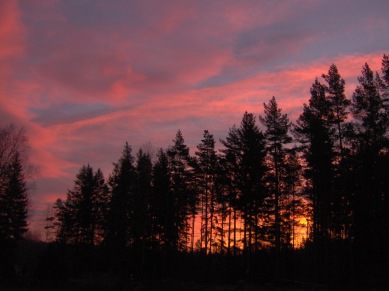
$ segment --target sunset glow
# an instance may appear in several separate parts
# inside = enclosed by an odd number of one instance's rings
[[[179,128],[193,154],[205,128],[214,135],[216,141],[225,138],[230,127],[240,122],[242,115],[246,110],[257,115],[263,113],[263,104],[275,95],[281,108],[294,120],[300,115],[303,103],[309,99],[309,89],[315,78],[326,72],[331,64],[335,63],[346,82],[346,93],[350,96],[355,87],[362,65],[367,61],[373,70],[379,70],[383,53],[388,53],[389,1],[315,1],[302,0],[282,1],[37,1],[0,1],[0,124],[14,123],[26,128],[31,148],[30,161],[39,168],[30,197],[31,208],[30,225],[40,227],[47,208],[59,197],[64,197],[80,167],[88,162],[95,168],[101,168],[107,177],[112,170],[112,163],[118,159],[125,140],[136,150],[149,141],[154,148],[167,148]],[[306,232],[306,220],[301,219],[301,231],[295,237],[300,244]]]

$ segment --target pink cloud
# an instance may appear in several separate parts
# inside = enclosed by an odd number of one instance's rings
[[[52,129],[42,128],[34,124],[30,124],[28,128],[27,128],[29,136],[30,143],[32,150],[31,157],[30,159],[32,164],[36,165],[38,169],[38,177],[53,178],[58,177],[71,177],[67,171],[67,170],[78,166],[77,164],[71,163],[62,158],[60,158],[58,154],[61,150],[61,143],[58,143],[59,139],[57,133]]]
[[[24,53],[24,28],[21,22],[21,13],[18,5],[18,1],[1,1],[0,6],[0,40],[1,44],[0,51],[0,58],[19,56]]]
[[[25,50],[24,33],[25,31],[21,21],[21,13],[17,1],[1,1],[0,4],[0,60],[1,64],[0,69],[0,99],[1,107],[4,108],[8,103],[6,101],[12,100],[9,95],[9,90],[12,89],[12,75],[15,70],[15,66],[19,57],[22,56]]]
[[[71,127],[80,127],[88,125],[114,122],[123,118],[133,119],[139,122],[153,120],[157,122],[179,120],[188,115],[193,116],[206,117],[212,115],[220,116],[224,112],[238,112],[238,116],[246,110],[253,111],[262,111],[262,103],[268,101],[274,94],[283,104],[284,112],[298,107],[302,109],[302,104],[309,99],[309,89],[315,78],[328,71],[329,66],[332,62],[336,63],[343,77],[349,79],[355,79],[365,59],[371,62],[373,67],[380,63],[381,55],[369,55],[356,57],[344,57],[334,60],[322,60],[298,68],[296,67],[286,68],[282,71],[260,74],[251,78],[231,83],[227,85],[195,90],[191,89],[170,94],[166,93],[149,97],[149,101],[132,109],[125,109],[72,124]],[[197,110],[188,112],[188,108],[194,108]],[[350,68],[346,70],[342,74],[342,68]]]

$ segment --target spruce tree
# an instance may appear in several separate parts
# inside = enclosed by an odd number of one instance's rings
[[[28,163],[28,155],[29,147],[27,137],[23,128],[17,127],[11,124],[0,128],[0,243],[5,240],[12,242],[21,238],[28,228],[27,222],[28,206],[28,194],[27,179],[29,176],[31,167]]]
[[[152,229],[155,244],[164,249],[171,249],[173,243],[175,228],[174,219],[175,209],[173,209],[173,196],[170,177],[170,173],[168,157],[165,151],[161,148],[157,155],[157,159],[153,167],[152,195],[150,199],[150,203],[152,219],[153,231]]]
[[[108,181],[111,192],[111,199],[109,205],[110,212],[109,215],[108,226],[105,240],[108,246],[118,251],[122,250],[126,246],[133,245],[133,229],[131,228],[131,224],[134,214],[134,197],[136,180],[136,176],[134,164],[134,159],[132,155],[132,150],[128,143],[126,142],[122,152],[122,155],[117,163],[114,164],[114,169]]]
[[[60,243],[65,243],[63,244],[69,243],[69,239],[73,234],[73,230],[72,228],[74,223],[74,219],[71,216],[72,213],[68,210],[67,203],[66,205],[65,201],[60,198],[58,198],[54,204],[53,207],[55,220],[54,225],[56,228],[56,241]]]
[[[150,196],[151,192],[152,172],[152,164],[150,155],[146,153],[140,148],[137,155],[136,168],[136,187],[134,197],[134,209],[133,218],[131,223],[133,231],[134,247],[137,249],[144,248],[149,240],[151,231],[150,226],[151,217],[150,216]]]
[[[80,169],[75,179],[73,189],[68,191],[67,196],[65,201],[58,199],[55,205],[58,229],[57,241],[68,244],[81,245],[94,245],[101,242],[105,227],[106,211],[102,208],[108,203],[107,188],[103,175],[99,168],[95,173],[92,167],[88,164]]]
[[[17,151],[10,160],[1,178],[0,193],[0,239],[11,240],[16,240],[22,238],[22,235],[27,231],[28,227],[27,223],[28,203],[27,188],[21,160]]]
[[[110,196],[109,189],[103,174],[102,170],[98,168],[94,174],[94,196],[95,226],[95,235],[94,239],[96,244],[100,244],[104,239],[105,235],[107,231],[107,224],[109,216],[109,206]]]

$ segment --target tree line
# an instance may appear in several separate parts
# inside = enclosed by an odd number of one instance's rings
[[[389,252],[386,248],[389,237],[389,55],[383,55],[381,73],[373,72],[367,63],[363,66],[355,89],[350,99],[345,95],[345,82],[333,63],[327,73],[315,79],[310,89],[310,99],[293,125],[273,97],[264,104],[262,115],[245,112],[239,125],[233,125],[217,150],[215,137],[206,129],[192,156],[186,144],[182,132],[178,130],[168,149],[160,148],[154,158],[150,151],[141,148],[135,153],[126,141],[119,159],[114,165],[112,172],[106,179],[100,169],[94,169],[90,164],[82,166],[76,176],[72,189],[68,191],[65,199],[58,199],[53,206],[53,215],[47,217],[46,231],[55,231],[55,244],[80,251],[85,256],[86,250],[99,249],[111,269],[122,270],[131,267],[141,278],[146,270],[150,273],[157,263],[168,272],[177,261],[177,255],[184,262],[189,254],[198,258],[217,258],[236,263],[248,281],[259,274],[271,274],[276,280],[297,275],[296,264],[315,282],[349,282],[375,278],[383,279],[388,268]],[[0,229],[2,236],[17,240],[26,230],[26,192],[18,154],[15,150],[8,162],[0,165],[1,182]],[[307,235],[303,242],[297,240],[296,232],[303,217],[307,222]],[[225,274],[239,273],[224,265]],[[19,193],[19,198],[11,199],[11,193]],[[5,209],[9,199],[15,205]],[[19,209],[17,214],[9,209]],[[2,171],[5,164],[8,170]],[[17,227],[11,226],[14,220]]]
[[[389,56],[384,54],[382,61],[382,74],[374,73],[366,63],[358,79],[358,84],[350,99],[345,94],[345,83],[335,64],[331,65],[327,74],[315,79],[310,89],[311,98],[293,125],[277,103],[275,96],[264,105],[264,114],[259,116],[245,112],[240,125],[231,127],[226,138],[219,141],[223,147],[217,152],[213,135],[206,129],[193,157],[179,129],[172,144],[168,149],[160,149],[154,162],[148,152],[141,149],[134,156],[130,145],[126,142],[120,158],[106,181],[100,169],[94,171],[90,165],[83,166],[77,174],[73,189],[69,191],[65,200],[58,199],[54,206],[58,241],[68,244],[105,245],[113,249],[160,250],[228,254],[254,254],[264,249],[274,249],[276,268],[278,273],[281,253],[294,248],[296,236],[294,230],[302,216],[307,219],[309,226],[305,247],[311,249],[313,262],[324,269],[319,275],[325,281],[330,264],[345,264],[357,273],[362,273],[366,267],[388,259],[386,247],[389,237],[389,200],[388,191],[389,171],[388,132]],[[330,250],[336,245],[347,251],[341,263]],[[195,241],[197,228],[200,233]]]
[[[215,148],[215,139],[208,129],[204,131],[203,138],[196,148],[195,155],[190,156],[188,147],[185,143],[182,133],[179,129],[172,144],[167,150],[160,148],[153,163],[151,154],[141,149],[134,155],[129,144],[125,144],[121,156],[106,181],[100,169],[94,170],[90,164],[82,166],[75,179],[73,189],[68,191],[65,201],[59,198],[54,205],[55,213],[51,226],[56,229],[56,240],[71,245],[107,245],[115,249],[126,247],[140,249],[163,249],[171,251],[200,251],[206,254],[217,253],[235,254],[244,251],[253,252],[276,243],[279,247],[291,247],[293,235],[290,231],[296,223],[293,219],[305,214],[302,208],[304,194],[301,190],[302,170],[296,148],[285,147],[292,139],[289,132],[291,125],[286,115],[281,113],[274,96],[265,107],[265,116],[258,119],[267,129],[264,133],[260,131],[254,115],[246,112],[243,117],[240,127],[233,126],[230,130],[227,139],[220,142],[225,147],[218,152]]]

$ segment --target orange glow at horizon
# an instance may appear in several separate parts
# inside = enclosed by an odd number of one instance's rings
[[[291,235],[291,239],[290,243],[292,248],[302,248],[309,235],[308,224],[307,218],[304,216],[300,216],[299,218],[295,219],[297,222]],[[205,248],[204,243],[204,237],[202,242],[201,239],[201,215],[197,214],[195,218],[194,243],[193,242],[194,251],[199,251],[200,244],[201,242],[201,249]],[[236,236],[237,248],[241,250],[243,249],[243,222],[241,218],[238,218],[236,225]],[[220,241],[221,239],[220,234],[213,233],[213,241],[217,240],[217,244],[212,245],[212,253],[220,253]],[[223,224],[224,234],[223,238],[224,246],[224,253],[227,249],[228,237],[228,217]],[[233,235],[234,226],[231,220],[231,237],[230,235],[231,243],[230,247],[232,251],[234,246]],[[262,247],[269,247],[272,243],[269,241],[262,241]],[[192,246],[191,235],[192,231],[190,231],[190,238],[187,244],[188,249],[190,250]],[[221,228],[221,223],[218,223],[215,228]],[[209,250],[210,241],[207,248]]]

